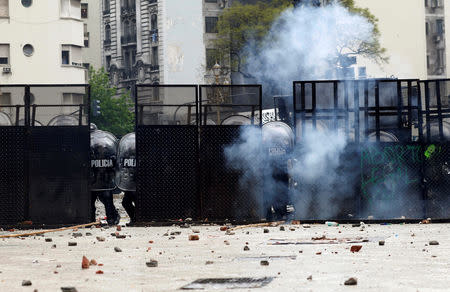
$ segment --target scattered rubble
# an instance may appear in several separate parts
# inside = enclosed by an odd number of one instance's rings
[[[68,242],[68,246],[77,246],[77,242]]]
[[[285,227],[284,226],[280,226],[280,231],[285,231]]]
[[[121,231],[121,226],[119,225],[117,225],[116,229],[117,231]]]
[[[351,246],[350,250],[352,253],[359,252],[361,250],[362,246],[360,245],[355,245]]]
[[[73,233],[72,235],[74,238],[81,237],[83,236],[81,232],[75,232],[77,233]]]
[[[182,233],[179,231],[173,231],[175,232],[171,232],[170,235],[173,235],[171,236],[176,235],[174,236],[179,235]]]
[[[243,250],[245,251],[249,251],[251,249],[247,246],[244,246]]]
[[[189,235],[189,237],[188,237],[190,241],[195,241],[199,240],[199,236],[197,235]]]
[[[105,238],[100,236],[97,236],[96,239],[100,242],[106,241],[105,240]]]
[[[97,270],[96,273],[97,274],[103,274],[105,273],[101,270]]]
[[[269,229],[265,228],[264,228],[263,232],[265,233],[269,233]]]
[[[85,256],[83,256],[81,265],[82,269],[88,269],[90,265],[90,263],[89,259]]]
[[[384,246],[385,245],[385,241],[384,240],[380,240],[379,243],[380,246]]]
[[[22,282],[22,286],[31,286],[32,284],[33,283],[29,280],[23,280]]]
[[[78,292],[76,288],[74,287],[61,287],[61,291],[64,292]]]
[[[207,261],[206,260],[205,265],[210,265],[214,263],[213,261]]]
[[[303,224],[302,227],[305,228],[310,228],[312,227],[308,224]]]
[[[439,245],[439,242],[434,240],[430,241],[429,243],[430,247],[432,245]]]
[[[52,238],[45,238],[45,242],[52,242]]]
[[[95,259],[91,259],[89,263],[89,265],[97,265],[97,263]]]
[[[158,261],[154,260],[149,260],[151,261],[146,262],[146,266],[149,267],[157,267],[158,265]]]
[[[122,252],[121,248],[117,247],[114,247],[114,251],[117,252]]]
[[[350,278],[344,282],[344,285],[357,285],[357,279],[352,277],[353,278]]]
[[[312,279],[312,275],[309,275],[307,278],[307,280],[311,281]]]
[[[269,265],[269,261],[265,260],[261,260],[260,263],[261,266],[268,266]]]

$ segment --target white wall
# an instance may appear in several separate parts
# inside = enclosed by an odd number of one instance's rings
[[[83,48],[83,63],[88,63],[96,69],[99,69],[102,65],[101,27],[102,19],[102,12],[101,5],[103,0],[83,0],[82,3],[88,3],[88,18],[83,20],[85,24],[86,22],[89,35],[89,48]]]
[[[389,77],[392,75],[399,78],[418,78],[427,79],[426,54],[425,11],[424,0],[355,0],[356,5],[363,8],[369,8],[370,12],[376,16],[379,20],[379,27],[381,34],[380,42],[383,47],[387,49],[387,55],[390,59],[388,64],[386,64],[381,67],[373,62],[362,59],[358,61],[358,66],[366,66],[368,77]]]
[[[204,24],[202,0],[167,0],[162,3],[163,7],[163,30],[162,35],[163,41],[163,45],[160,49],[160,69],[163,70],[161,84],[193,84],[204,83],[203,77],[205,64],[205,46],[203,40]]]

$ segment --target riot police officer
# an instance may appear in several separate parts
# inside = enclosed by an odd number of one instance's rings
[[[289,212],[293,211],[290,204],[289,187],[289,171],[290,155],[293,149],[294,143],[294,135],[292,129],[285,123],[277,121],[264,124],[262,128],[263,146],[268,162],[264,170],[264,207],[266,211],[266,218],[269,220],[277,220],[287,216]]]
[[[94,124],[91,124],[91,143],[90,147],[91,153],[91,202],[92,218],[95,219],[95,202],[98,197],[104,205],[108,224],[115,225],[120,222],[120,217],[113,203],[113,195],[112,191],[116,188],[115,179],[116,156],[117,146],[117,140],[115,136],[109,132],[98,130]]]
[[[133,224],[135,220],[135,212],[136,190],[135,174],[136,166],[136,150],[135,133],[129,133],[122,138],[119,143],[118,148],[118,168],[116,174],[116,180],[118,188],[124,192],[124,196],[122,201],[122,205],[126,211],[130,218],[129,226]]]

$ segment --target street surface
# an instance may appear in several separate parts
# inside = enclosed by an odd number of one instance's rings
[[[106,228],[83,228],[75,231],[71,230],[23,238],[0,239],[0,291],[62,291],[60,287],[75,287],[77,291],[175,291],[200,278],[260,277],[273,277],[272,281],[262,288],[236,289],[231,291],[450,291],[450,224],[381,225],[377,224],[354,227],[347,225],[330,227],[323,224],[306,226],[296,224],[273,227],[254,227],[235,230],[228,234],[216,225],[199,226],[141,227],[124,227],[118,232],[115,227]],[[82,269],[83,255],[104,266],[92,265],[87,269]],[[357,286],[347,286],[343,283],[351,277],[357,278]],[[350,248],[354,245],[363,246],[359,252],[351,253]],[[157,261],[157,267],[149,267],[145,264],[152,260]],[[199,235],[199,241],[189,241],[189,235]],[[22,280],[31,280],[32,286],[22,286]],[[27,231],[2,231],[1,235]],[[119,238],[110,234],[116,232],[127,237]],[[226,290],[224,286],[216,285],[210,287]],[[429,245],[429,241],[437,241],[440,245]],[[77,246],[68,246],[68,242],[76,242]],[[384,246],[379,245],[380,240],[386,241]],[[346,243],[347,239],[357,243]],[[269,265],[261,264],[265,259]],[[121,252],[114,251],[116,246]],[[95,274],[101,270],[104,274]]]

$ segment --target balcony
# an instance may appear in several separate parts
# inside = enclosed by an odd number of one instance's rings
[[[121,16],[131,16],[136,14],[136,11],[135,7],[121,7]]]
[[[124,45],[131,45],[136,44],[137,39],[136,35],[124,35],[126,36],[121,36],[121,44]]]
[[[121,70],[121,74],[122,80],[136,80],[137,78],[137,70],[133,70],[132,68],[124,68],[122,69]]]
[[[111,39],[106,39],[103,41],[103,45],[106,46],[110,46],[111,44]]]
[[[150,33],[150,42],[153,43],[158,43],[159,39],[158,29],[154,29],[156,30],[151,30]]]

